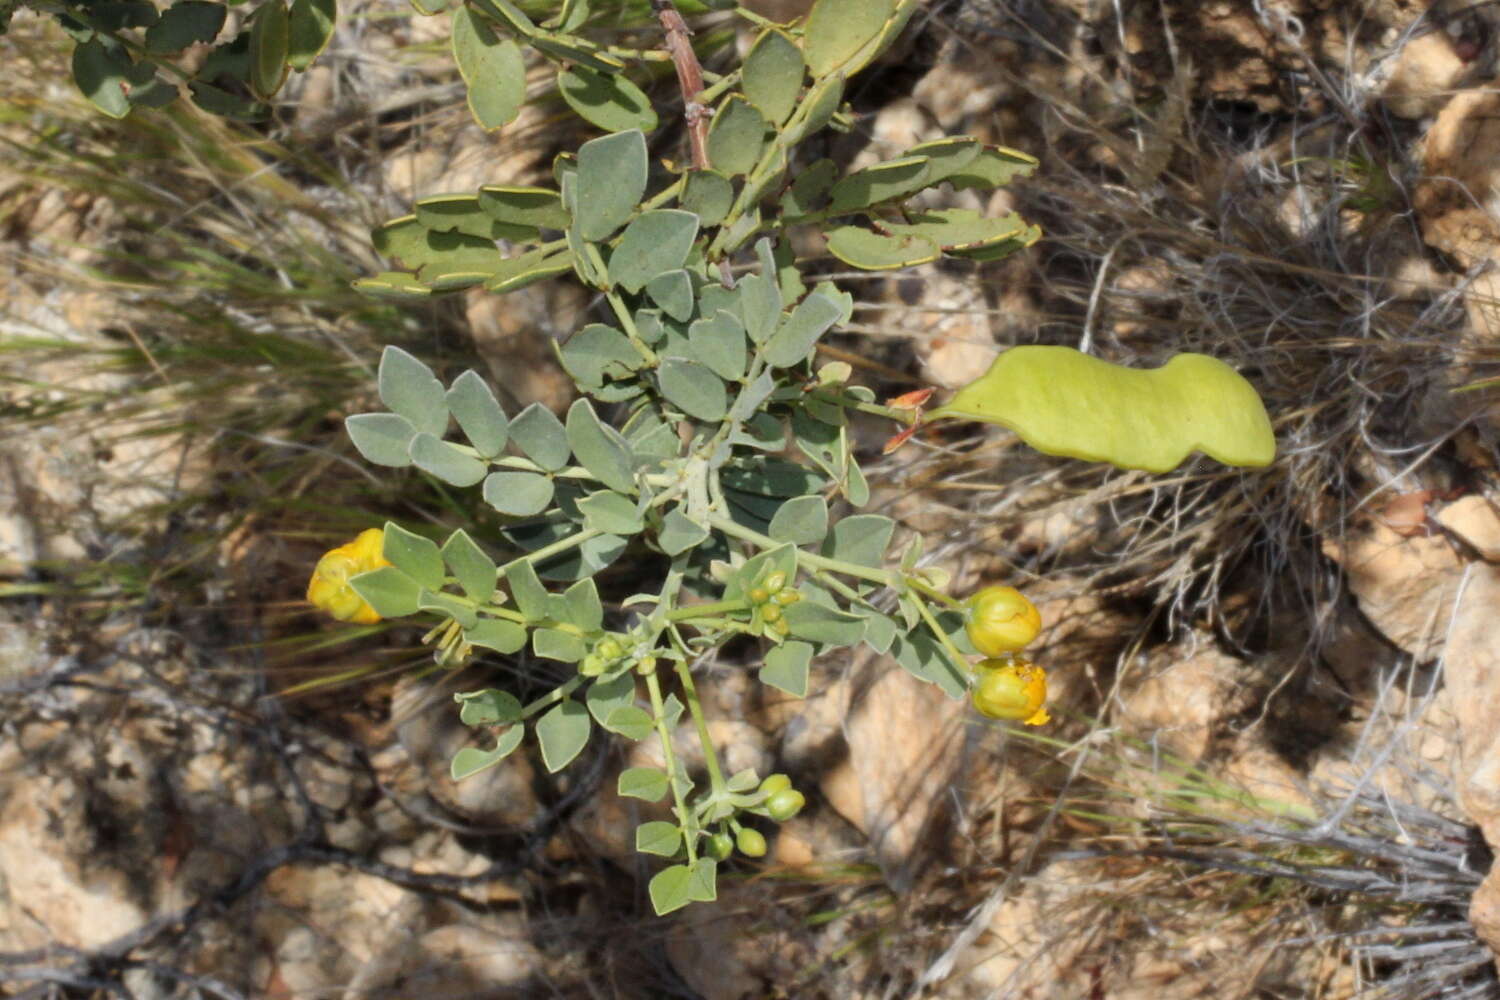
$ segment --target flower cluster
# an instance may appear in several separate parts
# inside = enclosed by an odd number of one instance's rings
[[[1038,636],[1042,624],[1039,612],[1027,598],[1012,587],[992,586],[979,591],[968,601],[966,631],[969,641],[987,657],[978,665],[971,700],[977,710],[991,718],[1022,721],[1027,725],[1041,725],[1051,721],[1045,707],[1047,689],[1045,672],[1020,652]]]
[[[307,600],[336,619],[361,624],[376,624],[382,617],[350,586],[349,580],[354,576],[392,564],[383,557],[383,530],[371,528],[363,532],[352,541],[325,553],[316,565],[307,589]]]

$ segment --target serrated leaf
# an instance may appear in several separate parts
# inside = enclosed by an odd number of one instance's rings
[[[686,270],[679,269],[660,274],[647,283],[646,290],[648,297],[668,315],[679,321],[686,321],[692,316],[695,302],[692,281]]]
[[[886,236],[855,225],[835,227],[826,233],[829,252],[848,265],[864,270],[887,270],[905,268],[937,260],[941,255],[941,248],[932,240],[919,235]]]
[[[509,437],[529,458],[545,471],[556,471],[566,466],[570,452],[567,432],[561,421],[548,409],[539,403],[532,403],[512,420],[509,427]]]
[[[578,506],[585,516],[585,524],[589,527],[608,533],[625,536],[636,534],[644,529],[644,520],[634,501],[619,493],[608,491],[601,491],[590,495],[578,501]]]
[[[396,618],[414,614],[420,609],[421,585],[394,566],[387,566],[351,577],[349,581],[351,587],[383,618]]]
[[[485,478],[482,493],[486,502],[498,512],[515,517],[531,517],[549,508],[554,496],[554,483],[549,477],[531,472],[493,472]]]
[[[550,609],[548,592],[541,583],[536,570],[530,561],[520,561],[509,566],[504,573],[518,611],[530,621],[547,619]]]
[[[410,446],[411,461],[421,470],[448,484],[459,487],[472,486],[486,477],[487,465],[462,452],[453,445],[430,434],[418,433],[412,440]]]
[[[707,143],[710,164],[714,170],[730,176],[744,174],[754,168],[764,148],[768,126],[765,119],[753,104],[738,95],[732,95],[719,107],[710,124]]]
[[[586,240],[599,241],[608,238],[631,217],[645,192],[647,176],[647,154],[644,134],[633,129],[588,141],[579,148],[575,192],[577,202],[575,224],[580,235]]]
[[[345,426],[353,444],[364,458],[374,464],[395,468],[404,468],[411,464],[409,446],[417,431],[406,418],[394,413],[367,413],[348,416],[345,420]]]
[[[555,773],[572,761],[586,745],[591,731],[591,723],[588,711],[578,702],[569,699],[563,701],[545,714],[536,722],[535,729],[541,748],[544,763],[549,771]]]
[[[602,423],[587,400],[582,399],[574,401],[567,414],[566,437],[579,463],[596,479],[611,489],[623,493],[636,493],[630,448],[617,432]]]
[[[985,375],[959,391],[949,403],[930,412],[929,419],[951,418],[981,420],[1006,426],[1037,451],[1159,473],[1174,469],[1194,451],[1201,451],[1225,465],[1263,467],[1275,459],[1275,435],[1261,400],[1250,383],[1224,362],[1201,354],[1179,354],[1159,369],[1141,370],[1115,365],[1066,347],[1026,346],[1003,351]]]
[[[486,381],[474,371],[468,369],[454,381],[445,396],[445,402],[466,438],[481,456],[489,458],[500,454],[508,439],[508,418]]]
[[[698,234],[699,220],[693,213],[680,210],[665,209],[645,212],[633,219],[626,228],[610,259],[608,270],[610,281],[636,294],[650,281],[658,276],[682,268]]]
[[[622,796],[634,798],[649,802],[660,802],[669,792],[669,784],[665,774],[655,768],[633,767],[621,772],[617,782],[617,793]]]
[[[460,704],[460,721],[467,725],[506,725],[522,720],[523,706],[512,694],[495,689],[484,689],[479,691],[456,693],[453,699]]]
[[[667,857],[674,855],[682,844],[682,833],[675,824],[662,821],[652,821],[640,825],[636,831],[636,851]],[[684,894],[686,890],[686,881],[684,881]]]
[[[805,68],[801,51],[781,30],[767,29],[755,42],[745,59],[742,70],[743,89],[748,98],[772,124],[778,125],[785,121],[795,108],[802,86]]]
[[[131,106],[128,99],[129,79],[133,68],[128,56],[119,50],[106,48],[96,37],[76,46],[73,51],[71,66],[73,79],[81,92],[99,110],[110,117],[119,119],[128,114]]]
[[[729,401],[727,389],[721,379],[706,367],[698,363],[677,358],[666,358],[660,364],[657,375],[661,392],[671,402],[689,416],[708,422],[722,420],[727,413]]]
[[[674,509],[666,515],[658,541],[665,553],[670,556],[675,556],[697,546],[707,539],[709,534],[708,530],[690,519],[678,510]]]
[[[658,118],[647,95],[623,75],[600,72],[577,64],[560,71],[558,75],[558,89],[567,104],[581,117],[602,130],[613,133],[633,129],[650,132],[658,126]]]
[[[154,54],[167,54],[179,52],[191,45],[212,42],[222,28],[226,17],[226,9],[223,4],[206,0],[180,0],[161,14],[160,18],[145,31],[144,41],[148,52]]]
[[[445,389],[428,366],[399,347],[387,346],[383,352],[378,371],[378,389],[381,400],[392,411],[406,418],[417,431],[441,437],[448,423],[448,412]]]
[[[842,309],[838,304],[819,293],[815,292],[805,297],[781,324],[764,346],[763,355],[768,363],[777,367],[789,367],[807,360],[818,340],[841,317]]]
[[[511,39],[498,37],[488,21],[467,6],[461,6],[452,13],[452,49],[457,66],[466,86],[470,111],[478,124],[487,131],[497,129],[514,120],[526,97],[524,60],[518,45]]]
[[[513,752],[521,744],[524,734],[524,726],[517,724],[510,727],[499,737],[496,746],[488,751],[470,747],[460,749],[453,758],[450,767],[450,774],[453,780],[458,781],[498,764]]]
[[[473,645],[491,649],[504,654],[516,653],[526,645],[527,633],[524,628],[513,622],[495,619],[482,619],[471,628],[465,630],[465,640]]]
[[[260,97],[268,99],[280,89],[287,72],[286,62],[289,46],[289,13],[283,0],[270,0],[256,9],[250,35],[251,71],[249,81],[252,90]]]
[[[330,40],[337,22],[337,0],[292,0],[289,12],[289,36],[287,62],[293,70],[305,71],[318,56],[324,51]]]
[[[773,647],[766,652],[759,676],[761,681],[799,698],[805,697],[808,687],[809,670],[814,648],[810,643],[799,641],[789,641]]]
[[[475,601],[487,602],[494,596],[497,569],[496,564],[462,528],[452,533],[441,549],[443,559],[466,594]]]
[[[748,358],[745,328],[739,319],[727,310],[721,309],[711,315],[693,322],[689,330],[689,346],[693,359],[703,364],[716,374],[727,380],[736,381],[744,375]]]
[[[430,539],[413,533],[392,522],[387,521],[383,530],[382,555],[388,562],[422,586],[432,591],[441,591],[444,579],[443,561],[437,545]]]
[[[812,495],[790,499],[780,506],[771,520],[769,534],[775,541],[807,546],[821,542],[827,533],[829,521],[827,504],[822,496]]]

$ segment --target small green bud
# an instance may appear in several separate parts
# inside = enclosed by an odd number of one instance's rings
[[[727,831],[721,830],[711,835],[707,845],[707,852],[709,856],[719,861],[726,860],[731,854],[735,845],[735,841]]]
[[[796,603],[802,599],[800,592],[791,588],[783,588],[774,595],[775,602],[783,606],[789,606]]]
[[[590,653],[584,657],[580,664],[579,669],[580,674],[587,677],[598,676],[604,672],[606,661],[596,653]]]
[[[642,676],[647,676],[655,672],[657,663],[655,657],[648,657],[641,658],[637,663],[636,668],[637,673]]]
[[[771,629],[778,635],[783,638],[789,636],[791,629],[789,623],[778,615],[778,620],[770,623]]]
[[[773,625],[782,619],[783,613],[781,606],[771,603],[763,606],[761,610],[763,620]]]
[[[757,858],[764,856],[767,849],[765,837],[758,831],[748,827],[744,827],[739,830],[736,840],[736,845],[739,851],[748,857]]]
[[[608,637],[598,642],[594,651],[606,661],[618,660],[624,651],[620,643],[612,637]]]
[[[775,793],[766,801],[766,808],[771,818],[779,822],[785,822],[799,813],[805,804],[805,798],[801,792],[791,788],[786,788]]]
[[[764,779],[761,784],[759,790],[769,796],[781,791],[792,787],[791,779],[785,773],[775,773]]]
[[[770,574],[764,579],[763,584],[764,588],[769,592],[774,593],[781,590],[786,585],[787,577],[785,573],[781,571],[775,571]]]
[[[760,587],[756,587],[751,589],[748,596],[752,604],[759,605],[763,604],[769,599],[770,593],[765,589]]]

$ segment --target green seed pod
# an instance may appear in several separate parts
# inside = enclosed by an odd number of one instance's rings
[[[769,776],[762,781],[759,790],[769,796],[781,791],[792,787],[791,779],[785,773],[776,773]]]
[[[731,854],[735,845],[735,841],[727,831],[721,830],[710,836],[707,846],[708,855],[718,861],[726,860]]]
[[[637,662],[636,667],[637,673],[642,676],[647,676],[654,673],[657,664],[656,657],[643,657],[643,658]]]
[[[736,840],[736,846],[740,852],[748,857],[758,858],[765,855],[767,848],[765,837],[758,831],[748,827],[744,827],[739,830]]]
[[[766,801],[766,808],[771,818],[779,822],[785,822],[799,813],[805,804],[805,798],[802,793],[792,788],[786,788],[775,793]]]
[[[770,574],[764,579],[763,585],[767,592],[776,593],[785,587],[787,580],[787,575],[781,571],[775,571]]]

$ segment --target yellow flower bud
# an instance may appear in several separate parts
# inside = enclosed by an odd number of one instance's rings
[[[349,584],[349,578],[390,564],[383,556],[383,530],[369,528],[352,541],[326,553],[317,564],[308,586],[307,600],[336,619],[361,624],[374,624],[381,620],[380,616]]]
[[[969,598],[966,631],[973,646],[986,656],[993,657],[1021,650],[1038,636],[1042,624],[1040,614],[1027,598],[1013,587],[991,586],[983,589]]]
[[[1026,725],[1043,725],[1051,720],[1044,706],[1046,698],[1046,683],[1045,672],[1024,657],[1006,657],[982,661],[978,668],[978,681],[970,697],[975,707],[981,713],[991,718],[1013,720],[1023,720]]]

